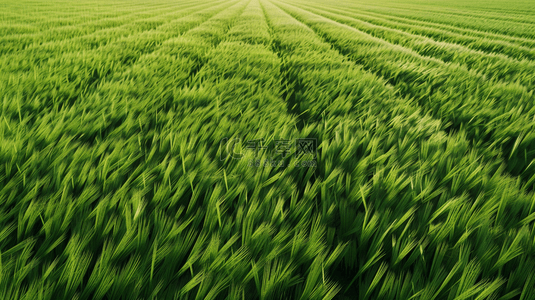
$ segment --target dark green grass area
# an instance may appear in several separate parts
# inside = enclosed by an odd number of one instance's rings
[[[424,299],[535,299],[535,7],[528,1],[344,0],[264,0],[140,1],[0,0],[0,300],[73,299]]]

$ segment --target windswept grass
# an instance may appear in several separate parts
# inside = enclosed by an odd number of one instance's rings
[[[404,0],[399,2],[269,0],[143,1],[0,1],[0,182],[0,299],[411,299],[534,299],[535,281],[535,156],[533,76],[534,59],[533,10],[528,3],[477,2]]]

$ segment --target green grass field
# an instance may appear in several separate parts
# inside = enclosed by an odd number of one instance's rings
[[[424,299],[535,299],[535,3],[527,0],[376,0],[150,0],[79,0],[0,0],[0,300],[121,299]]]

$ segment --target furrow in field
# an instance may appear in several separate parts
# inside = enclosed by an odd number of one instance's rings
[[[350,7],[359,8],[362,10],[368,9],[383,10],[405,10],[433,12],[444,13],[444,14],[452,12],[461,12],[465,14],[474,14],[479,15],[488,14],[500,17],[513,17],[513,20],[524,20],[531,21],[528,17],[535,12],[530,12],[525,5],[527,3],[519,3],[518,7],[524,10],[520,14],[515,12],[509,11],[510,6],[504,6],[499,8],[499,14],[492,10],[486,10],[484,6],[474,7],[460,5],[460,3],[456,3],[452,6],[453,2],[448,3],[444,2],[443,5],[424,5],[412,3],[373,3],[375,4],[351,1],[341,1],[340,4]],[[314,1],[318,3],[322,1]]]
[[[435,69],[462,72],[460,80],[473,81],[479,74],[425,57],[294,7],[270,0],[244,0],[201,12],[190,19],[178,19],[153,36],[141,34],[148,41],[154,37],[158,43],[141,54],[131,49],[145,49],[147,44],[119,43],[106,54],[122,51],[120,45],[129,45],[134,58],[108,73],[70,105],[57,105],[52,109],[22,92],[0,102],[0,251],[0,299],[217,299],[221,298],[300,299],[437,299],[483,297],[528,299],[534,283],[531,273],[535,267],[535,195],[528,193],[520,181],[504,174],[497,148],[477,146],[463,134],[443,131],[449,127],[410,97],[396,91],[412,80],[394,78],[395,87],[376,74],[381,67],[390,72],[401,64],[405,73],[416,77],[414,85],[430,79]],[[283,167],[270,165],[284,159],[279,151],[270,157],[276,138],[316,137],[319,142],[317,168],[298,167],[293,148]],[[268,150],[258,149],[259,157],[245,149],[264,137]],[[47,72],[70,75],[57,60]],[[241,153],[233,152],[233,138],[241,139]],[[360,51],[371,51],[362,62],[354,57]],[[374,60],[384,54],[395,66]],[[390,52],[405,54],[406,66]],[[75,60],[73,51],[70,68],[86,60]],[[267,164],[252,165],[248,159],[259,159]],[[431,81],[431,89],[439,89],[442,82]],[[348,32],[340,40],[336,40],[338,31]],[[35,72],[34,81],[47,83]],[[292,99],[290,109],[286,107],[285,99]],[[42,2],[44,8],[56,3]]]
[[[449,16],[456,16],[460,18],[469,17],[475,18],[482,19],[481,21],[488,20],[505,21],[512,22],[516,23],[520,25],[525,24],[535,24],[535,22],[532,15],[525,14],[519,15],[513,15],[508,13],[504,15],[503,11],[497,14],[492,12],[472,11],[462,10],[458,9],[441,7],[442,8],[436,8],[428,6],[423,7],[421,6],[413,6],[413,7],[405,5],[403,6],[389,5],[390,8],[396,8],[405,10],[409,10],[412,12],[418,12],[421,14],[426,14],[430,12],[434,13],[445,14]]]
[[[492,216],[502,201],[502,187],[507,186],[514,195],[523,195],[526,209],[534,200],[515,179],[503,175],[499,164],[489,152],[472,149],[469,141],[461,134],[446,134],[440,121],[423,115],[410,98],[400,98],[394,89],[379,78],[356,65],[334,50],[311,30],[268,2],[262,1],[274,32],[284,63],[291,64],[292,76],[302,87],[295,90],[300,112],[308,111],[306,128],[322,137],[318,162],[319,176],[322,180],[318,193],[323,211],[322,223],[334,230],[327,244],[339,242],[347,244],[330,273],[345,290],[345,294],[362,298],[408,299],[420,294],[446,298],[448,291],[441,292],[418,282],[422,279],[442,281],[443,277],[426,266],[420,255],[437,259],[443,255],[450,257],[459,252],[461,244],[469,244],[474,259],[490,270],[494,262],[491,248],[502,248],[500,241],[483,246],[473,241],[482,239],[501,226],[496,224],[510,221]],[[460,218],[445,219],[445,215],[436,223],[430,212],[444,209],[452,199],[459,199]],[[460,258],[441,262],[432,269],[447,269],[454,278],[461,278],[465,272],[456,264],[468,264]],[[402,246],[392,243],[391,239],[404,234],[411,231],[413,245],[402,255]],[[491,219],[496,220],[474,235],[471,241],[461,237],[467,226],[479,226]],[[382,266],[386,266],[395,280],[380,279],[372,283]],[[496,270],[483,274],[481,280],[497,281],[502,274]],[[416,284],[411,291],[402,292],[401,283],[409,279]],[[509,223],[514,229],[514,236],[525,236],[522,225]],[[460,288],[455,279],[444,285],[447,290]],[[514,279],[508,282],[521,290],[525,281]],[[515,196],[504,201],[514,206],[518,204]],[[406,277],[406,268],[413,270],[417,277]],[[515,290],[501,285],[500,294]],[[371,237],[375,231],[385,233],[380,237]],[[368,225],[375,229],[370,233]]]
[[[130,15],[138,14],[144,10],[151,11],[175,7],[178,5],[174,3],[155,3],[149,7],[150,6],[137,6],[133,5],[125,6],[106,6],[107,9],[103,9],[97,12],[93,15],[97,20],[86,22],[80,22],[80,17],[84,12],[80,11],[76,13],[72,12],[64,12],[64,14],[68,14],[68,18],[77,19],[77,25],[81,26],[85,26],[99,21],[112,20]],[[57,27],[47,26],[46,21],[39,23],[31,23],[31,19],[27,18],[22,18],[20,23],[16,23],[15,20],[1,19],[1,26],[27,25],[36,31],[58,29]],[[40,12],[39,16],[45,20],[55,18],[54,12]],[[11,32],[5,30],[2,32],[4,36],[12,34]],[[36,32],[21,32],[22,34],[33,34]],[[72,8],[70,6],[67,10]],[[67,25],[68,27],[73,25]],[[182,3],[186,4],[187,2]]]
[[[77,105],[86,106],[87,110],[102,111],[104,107],[93,107],[90,103],[104,101],[96,99],[108,99],[112,101],[120,99],[126,102],[131,101],[135,103],[142,101],[144,97],[156,97],[155,102],[149,108],[154,111],[169,109],[174,97],[179,95],[180,88],[194,77],[200,68],[205,64],[211,49],[221,42],[221,38],[246,6],[243,0],[223,10],[216,8],[219,12],[197,26],[188,30],[181,36],[169,38],[153,51],[142,55],[133,64],[114,72],[104,78],[98,83],[83,93],[77,101]],[[102,124],[106,130],[98,135],[102,138],[113,132],[126,120],[117,118],[114,122]],[[95,135],[87,136],[81,139],[89,143],[95,142]],[[148,107],[138,106],[133,114],[140,114]],[[145,126],[150,126],[151,121],[145,122]],[[75,128],[72,135],[77,135]]]
[[[450,16],[446,14],[434,13],[428,13],[424,14],[406,9],[395,9],[391,8],[385,9],[375,9],[364,7],[363,10],[370,11],[391,16],[395,16],[409,18],[418,20],[450,25],[463,28],[468,28],[488,32],[497,33],[530,39],[535,39],[535,24],[527,24],[520,26],[516,23],[512,22],[485,20],[484,22],[479,18],[468,17],[460,18],[454,16]]]
[[[502,7],[492,8],[480,8],[480,10],[486,11],[490,12],[505,13],[512,15],[527,16],[531,15],[535,15],[535,10],[530,10],[529,8],[531,3],[532,2],[528,1],[526,6],[526,3],[521,3],[524,4],[517,9],[510,9],[513,7],[509,5],[507,7],[502,5]]]
[[[131,7],[124,7],[127,9],[118,11],[115,7],[116,12],[112,14],[105,12],[100,12],[103,16],[102,18],[97,14],[97,20],[79,23],[79,20],[76,24],[57,27],[45,26],[47,24],[30,24],[26,21],[17,24],[3,20],[0,21],[0,28],[2,40],[7,37],[11,37],[15,35],[19,38],[23,38],[29,36],[38,35],[44,32],[61,30],[68,27],[71,28],[80,27],[80,28],[92,26],[100,26],[104,28],[102,24],[116,24],[117,20],[145,15],[147,13],[151,13],[155,11],[177,7],[176,4],[170,4],[152,5],[150,7],[141,7],[134,9]],[[80,19],[78,15],[73,15],[72,18]],[[48,18],[53,17],[44,13],[42,14]],[[20,28],[21,25],[25,28]],[[188,4],[187,2],[182,4]]]
[[[495,12],[497,11],[501,14],[514,14],[526,16],[530,15],[535,14],[535,11],[532,6],[530,0],[524,1],[515,1],[515,5],[508,5],[502,1],[498,0],[492,3],[492,1],[480,2],[455,2],[457,1],[450,2],[443,2],[444,5],[439,5],[445,9],[447,8],[454,9],[463,9],[467,11],[484,12]],[[437,7],[432,4],[427,7]],[[387,6],[391,6],[393,3],[388,3]],[[394,4],[399,7],[401,4]]]
[[[386,9],[399,8],[410,9],[414,8],[419,9],[428,8],[446,11],[449,9],[462,9],[466,12],[483,13],[491,13],[499,10],[499,15],[517,15],[526,17],[535,13],[532,9],[525,4],[529,4],[529,0],[524,3],[516,1],[515,9],[510,5],[506,5],[501,1],[496,1],[501,4],[495,8],[490,7],[488,1],[483,4],[481,2],[473,6],[464,4],[470,4],[476,2],[470,2],[460,3],[455,1],[449,2],[443,2],[439,5],[426,5],[422,3],[410,3],[406,2],[404,3],[382,2],[384,3],[377,2],[372,4],[368,3],[353,1],[340,1],[339,4],[341,5],[357,7],[368,7],[378,9]],[[318,3],[322,1],[314,1]]]
[[[139,35],[144,33],[156,31],[174,22],[177,18],[185,16],[190,13],[204,9],[213,5],[211,4],[206,4],[197,6],[172,14],[161,19],[157,16],[144,20],[135,20],[135,21],[116,28],[107,28],[90,34],[62,40],[56,40],[42,44],[36,43],[26,46],[24,50],[2,56],[3,64],[4,68],[11,65],[15,65],[13,68],[17,69],[16,65],[22,63],[31,66],[38,65],[44,60],[60,56],[64,53],[102,48],[117,41],[127,39],[133,36]]]
[[[533,130],[535,110],[533,91],[528,91],[518,84],[505,84],[491,81],[487,78],[456,64],[444,64],[439,61],[426,58],[404,48],[370,36],[353,28],[295,7],[277,2],[284,9],[310,26],[352,60],[364,66],[364,68],[385,78],[398,89],[401,94],[414,97],[425,112],[443,120],[448,124],[447,131],[464,131],[475,147],[483,149],[492,148],[502,151],[501,157],[507,165],[507,171],[516,176],[520,175],[523,181],[532,188],[535,180],[535,171],[532,162],[535,158],[535,134]]]
[[[182,173],[182,168],[172,169],[183,150],[186,132],[178,126],[183,114],[175,114],[173,110],[161,111],[167,100],[158,94],[158,86],[151,86],[146,95],[137,99],[125,95],[92,93],[74,107],[61,107],[59,112],[40,110],[36,122],[28,123],[27,116],[15,125],[5,119],[6,110],[1,111],[7,126],[1,129],[4,142],[12,146],[22,143],[26,146],[24,152],[12,157],[24,168],[26,174],[33,174],[27,183],[38,187],[43,181],[48,183],[38,192],[46,198],[49,210],[41,212],[44,219],[53,221],[52,216],[64,215],[63,224],[49,223],[36,230],[30,222],[25,232],[24,228],[3,241],[8,250],[17,244],[17,235],[23,241],[35,238],[38,242],[34,252],[42,259],[51,262],[64,255],[70,255],[69,244],[60,242],[52,246],[49,242],[68,235],[71,242],[71,230],[87,238],[88,246],[83,250],[92,255],[83,269],[77,271],[88,285],[70,285],[58,278],[50,278],[58,284],[54,294],[63,293],[67,299],[81,293],[83,299],[94,298],[103,292],[115,300],[123,297],[135,299],[141,294],[148,296],[159,282],[144,284],[149,290],[136,288],[114,289],[100,275],[103,266],[110,273],[136,255],[161,235],[151,231],[138,231],[128,217],[132,205],[146,212],[143,223],[154,222],[155,229],[162,225],[173,238],[160,240],[159,247],[182,245],[173,251],[174,262],[167,262],[153,274],[158,281],[167,280],[178,272],[184,262],[198,270],[196,259],[188,259],[188,252],[197,255],[195,243],[204,247],[202,235],[196,240],[206,207],[210,208],[207,213],[207,220],[213,221],[214,203],[187,211],[186,220],[198,216],[190,227],[177,230],[176,217],[184,212],[183,205],[189,205],[184,183],[195,179]],[[207,44],[216,43],[245,6],[243,1],[217,14],[202,25],[189,31],[190,37],[205,38]],[[17,219],[17,211],[24,211],[27,204],[37,201],[26,183],[18,184],[18,175],[9,171],[2,179],[1,193],[13,188],[17,191],[17,199],[8,198],[1,207],[3,220]],[[203,179],[196,188],[210,196],[210,192],[219,193],[205,186],[215,182],[216,169],[205,157],[201,158],[199,169],[212,177]],[[77,226],[80,214],[86,217],[101,238],[93,239],[94,234]],[[205,111],[197,111],[193,126],[202,125],[199,118],[210,118],[214,108],[210,107]],[[128,241],[132,233],[143,237],[134,249]],[[197,166],[198,161],[192,163],[189,153],[185,162],[178,161],[184,167]],[[177,95],[176,104],[188,101],[190,93]],[[172,286],[160,293],[172,298],[177,289]],[[17,133],[29,127],[33,129],[29,135],[21,136]],[[119,232],[109,228],[119,218]],[[6,149],[2,145],[0,159],[4,163]],[[230,270],[235,267],[234,260],[230,260],[226,268]],[[173,192],[173,198],[163,196],[166,191]],[[161,79],[172,79],[167,72]],[[66,183],[71,184],[68,190],[62,187]],[[173,158],[172,167],[168,159],[171,154]],[[115,250],[110,252],[105,249],[110,246]],[[211,144],[213,153],[218,149]],[[27,281],[40,278],[32,276]],[[4,269],[8,275],[12,269]],[[205,267],[203,258],[199,263]],[[133,219],[140,216],[139,210]],[[213,199],[220,201],[213,193]],[[231,255],[227,251],[221,255]],[[65,144],[60,141],[70,140]],[[172,224],[164,225],[170,220]],[[217,130],[218,126],[210,126]]]
[[[28,113],[48,107],[48,109],[57,109],[64,105],[70,105],[79,100],[88,89],[95,88],[103,79],[125,70],[132,65],[142,57],[155,51],[164,43],[201,24],[222,10],[229,7],[232,3],[225,2],[219,5],[199,11],[186,17],[180,18],[159,27],[160,31],[150,31],[123,39],[98,50],[66,53],[57,58],[53,58],[41,66],[25,71],[2,74],[5,79],[0,84],[0,89],[4,102],[14,99],[24,100],[24,109],[29,109]]]
[[[450,43],[438,42],[432,39],[413,34],[407,33],[400,30],[376,25],[340,14],[331,13],[321,10],[299,5],[296,6],[311,12],[352,27],[358,30],[366,33],[372,36],[389,42],[395,45],[399,45],[412,50],[424,57],[434,57],[446,63],[457,63],[462,66],[466,66],[470,70],[474,70],[486,76],[490,80],[494,82],[511,82],[518,83],[524,86],[529,90],[533,90],[535,85],[535,61],[531,61],[527,60],[521,61],[514,60],[504,55],[490,54],[475,51],[463,46]]]
[[[89,22],[97,20],[99,18],[99,14],[94,11],[80,10],[72,11],[68,13],[64,14],[57,14],[57,8],[55,8],[56,11],[52,10],[48,11],[44,10],[37,10],[33,12],[26,11],[21,13],[19,18],[15,20],[31,26],[38,26],[44,28],[57,28],[67,26],[71,26],[79,22]]]
[[[210,59],[190,83],[187,90],[211,91],[216,99],[211,102],[204,101],[197,104],[201,109],[211,105],[212,121],[203,123],[201,132],[206,133],[199,137],[196,130],[186,135],[188,140],[195,140],[196,145],[205,149],[218,142],[220,137],[241,138],[242,150],[250,142],[261,143],[269,149],[259,151],[258,156],[251,153],[240,159],[227,159],[220,170],[230,178],[228,186],[219,174],[219,183],[230,195],[221,206],[221,224],[233,224],[234,230],[241,233],[241,244],[248,252],[253,268],[259,271],[259,282],[249,275],[237,281],[235,289],[249,293],[263,294],[267,299],[280,296],[290,297],[297,294],[308,300],[313,289],[320,297],[332,292],[333,287],[316,282],[318,273],[307,270],[321,265],[315,256],[322,255],[336,256],[329,247],[316,243],[314,236],[324,231],[323,227],[318,228],[313,222],[315,217],[313,213],[314,197],[307,192],[303,195],[297,195],[297,189],[301,189],[294,180],[298,179],[299,183],[306,182],[314,175],[312,169],[295,167],[296,158],[290,157],[286,158],[274,149],[278,141],[294,142],[299,133],[295,126],[295,117],[286,114],[286,106],[282,97],[281,59],[269,49],[271,38],[263,13],[257,0],[253,0],[236,25],[229,32],[226,39],[210,55]],[[270,276],[266,274],[273,260],[289,271],[276,280],[274,285],[266,282]],[[270,228],[270,236],[278,236],[259,245],[264,227]],[[199,121],[194,110],[193,117],[180,126],[188,128]],[[217,226],[216,219],[207,217],[206,228]],[[194,107],[196,101],[186,101],[187,106]],[[295,245],[294,250],[286,248],[291,242]],[[328,269],[330,263],[324,261],[323,266]],[[302,240],[310,236],[311,241]],[[302,282],[311,282],[305,286]]]
[[[36,35],[21,37],[14,37],[0,38],[4,44],[0,49],[0,53],[4,54],[4,58],[8,61],[10,60],[8,55],[12,53],[17,56],[27,52],[32,52],[36,53],[40,56],[44,56],[43,52],[48,50],[48,53],[53,52],[56,47],[61,47],[63,52],[77,50],[82,46],[94,48],[111,42],[119,38],[138,33],[140,31],[146,31],[157,28],[174,19],[178,16],[183,16],[196,10],[200,10],[210,5],[217,5],[219,1],[216,2],[181,6],[180,10],[169,12],[159,15],[149,15],[147,18],[125,19],[127,23],[115,26],[106,26],[103,28],[96,26],[93,31],[87,31],[77,26],[72,27],[72,31],[68,32],[58,32],[57,34],[43,33]]]
[[[400,17],[391,16],[367,11],[365,12],[358,10],[348,8],[343,10],[318,4],[307,3],[306,5],[330,11],[336,13],[353,16],[361,20],[369,22],[374,24],[403,30],[407,32],[427,36],[440,41],[448,41],[465,45],[476,50],[495,52],[501,52],[513,57],[521,57],[526,55],[525,53],[531,57],[535,57],[532,49],[535,45],[535,41],[530,39],[520,38],[501,34],[497,34],[458,27]]]
[[[240,232],[240,239],[234,250],[243,249],[248,253],[247,260],[241,262],[246,272],[239,274],[236,281],[230,289],[239,293],[253,294],[264,293],[268,299],[283,294],[291,296],[289,279],[305,276],[292,271],[277,280],[277,291],[268,284],[255,285],[251,272],[251,265],[260,270],[260,283],[267,279],[264,270],[269,270],[272,260],[277,260],[282,266],[292,269],[315,260],[307,254],[297,258],[298,252],[288,257],[278,254],[295,237],[295,227],[307,228],[300,234],[309,234],[310,210],[304,203],[295,203],[295,184],[290,173],[302,171],[289,166],[273,166],[274,161],[284,159],[272,152],[275,140],[294,138],[296,134],[294,118],[288,115],[281,95],[280,60],[269,48],[271,38],[257,0],[252,0],[243,13],[218,46],[207,54],[208,60],[190,82],[181,89],[175,102],[178,111],[185,111],[183,122],[176,125],[175,131],[181,132],[182,140],[194,142],[195,146],[184,151],[187,169],[202,172],[195,180],[192,188],[201,192],[201,198],[190,204],[192,211],[198,210],[196,217],[204,216],[203,233],[211,237],[217,227],[226,232],[221,237],[223,243],[232,237],[228,232]],[[220,214],[213,209],[212,199],[207,203],[210,191],[201,190],[207,181],[227,191],[219,206]],[[240,152],[244,154],[242,158],[231,157],[218,161],[222,154],[233,155],[225,150],[226,144],[219,144],[222,138],[229,138],[228,144],[239,138]],[[203,161],[219,169],[211,173],[188,158],[198,155],[199,148],[204,149]],[[280,237],[261,244],[263,228],[270,228],[270,235]],[[213,259],[198,264],[195,272],[208,271]],[[192,279],[185,264],[175,278]],[[254,150],[247,151],[246,147],[251,142],[256,146],[270,147],[265,150],[259,149],[256,155]],[[303,242],[298,249],[311,247],[308,242]],[[198,251],[203,251],[210,245],[204,244]],[[200,201],[206,191],[207,195],[204,202]],[[201,92],[202,98],[192,97]],[[258,167],[254,161],[260,160]],[[228,292],[226,287],[222,294]]]
[[[72,1],[64,3],[54,2],[47,6],[42,6],[22,0],[15,3],[1,3],[7,8],[5,14],[9,14],[17,16],[24,21],[29,21],[36,18],[47,20],[46,16],[50,16],[52,22],[57,21],[61,22],[75,16],[93,17],[99,15],[114,15],[117,11],[125,9],[135,9],[139,7],[147,7],[147,2],[125,2],[121,3],[115,2],[103,2],[99,3],[91,2],[83,3],[79,2],[73,3]],[[162,1],[157,2],[153,1],[151,4],[152,7],[168,5],[171,3],[170,2]],[[61,11],[58,7],[62,7]]]
[[[224,35],[237,11],[220,13],[218,20],[189,32],[189,50],[180,47],[181,37],[166,50],[205,55],[207,49],[197,42],[204,40],[206,45],[215,46],[221,39],[226,41],[208,53],[210,59],[187,88],[181,89],[169,100],[158,93],[159,85],[148,86],[147,93],[136,99],[123,95],[102,94],[102,98],[90,98],[79,106],[64,109],[64,125],[58,133],[54,123],[40,124],[34,132],[38,145],[44,131],[49,133],[53,142],[56,134],[72,130],[91,135],[87,130],[103,121],[107,125],[127,116],[117,129],[90,146],[76,138],[61,151],[50,152],[54,179],[50,187],[60,190],[63,184],[70,184],[71,172],[75,177],[72,184],[74,191],[82,184],[100,188],[96,201],[71,201],[71,190],[63,193],[61,200],[53,196],[49,197],[49,207],[56,206],[55,215],[62,215],[67,211],[92,211],[87,220],[102,239],[92,239],[85,227],[73,229],[82,237],[88,237],[88,246],[83,249],[93,255],[88,266],[81,271],[87,285],[76,284],[60,291],[70,298],[79,286],[83,299],[104,293],[111,298],[125,297],[134,299],[147,296],[162,281],[167,284],[160,286],[158,297],[173,298],[177,291],[202,298],[209,294],[233,293],[237,288],[238,294],[256,292],[252,271],[257,268],[270,270],[271,256],[281,251],[294,239],[296,244],[294,256],[297,261],[313,261],[316,253],[303,251],[303,247],[312,247],[316,250],[323,250],[324,246],[303,240],[301,236],[281,231],[271,245],[262,243],[270,234],[264,220],[270,221],[269,227],[285,224],[285,217],[304,215],[299,225],[312,227],[310,236],[318,235],[307,216],[309,206],[298,205],[290,212],[279,205],[293,196],[293,185],[287,180],[272,180],[277,171],[269,167],[253,170],[243,161],[229,161],[226,175],[220,170],[218,147],[219,139],[229,134],[256,136],[287,135],[294,127],[291,117],[285,115],[284,103],[280,97],[279,59],[262,44],[235,42],[237,30]],[[144,283],[144,289],[112,289],[101,276],[138,255],[151,255],[153,242],[170,255],[153,259],[154,282]],[[222,276],[214,282],[220,289],[196,287],[197,274],[217,274],[228,271],[241,279],[231,285]],[[171,65],[167,72],[158,74],[164,89],[171,89],[175,81],[171,77],[172,61],[160,60],[160,65],[142,64],[150,72]],[[47,256],[42,254],[51,244],[45,243],[36,250],[41,258],[49,262],[69,251],[65,244],[55,245],[54,252]],[[248,40],[263,43],[266,34],[250,20],[242,29],[255,28]],[[276,290],[267,285],[261,290],[271,296],[293,284],[283,276]],[[62,236],[67,228],[48,223],[52,231],[46,230],[48,241]],[[155,231],[138,231],[137,223],[128,218],[139,208],[134,218],[154,225]],[[214,251],[213,242],[217,240],[226,245],[213,256],[205,256],[206,251]],[[24,164],[29,175],[44,167],[31,163]],[[143,277],[149,264],[129,271]],[[58,155],[80,150],[75,161]],[[65,181],[59,173],[64,171],[58,164],[69,166]],[[101,161],[95,167],[99,173],[84,168],[92,165],[95,159]],[[131,247],[129,240],[132,233],[137,236],[136,247]],[[69,215],[62,221],[68,226],[76,221]],[[187,53],[166,53],[179,60]],[[20,195],[23,203],[31,199],[24,191]],[[117,222],[118,231],[108,229],[111,222]],[[52,216],[48,211],[42,214],[46,221]],[[190,221],[177,225],[178,218]],[[243,247],[236,243],[241,234]],[[243,227],[238,235],[234,227]],[[49,186],[41,192],[51,192]],[[60,287],[65,283],[56,279]],[[144,159],[139,159],[140,149]],[[244,174],[236,178],[235,173]]]
[[[486,20],[506,21],[513,22],[520,24],[528,23],[529,24],[535,24],[530,14],[526,13],[514,15],[515,14],[507,13],[503,10],[499,13],[495,13],[486,11],[461,9],[450,7],[443,7],[437,8],[432,6],[412,5],[397,5],[393,3],[389,3],[388,6],[380,7],[383,9],[395,9],[408,10],[412,12],[417,12],[421,15],[431,12],[432,13],[446,14],[450,16],[479,18]],[[361,11],[367,7],[374,9],[378,9],[379,7],[367,4],[358,4],[354,2],[343,2],[337,4],[345,6],[343,7],[360,8]]]

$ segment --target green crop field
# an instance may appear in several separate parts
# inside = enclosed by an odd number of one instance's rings
[[[125,299],[302,299],[423,299],[535,299],[535,2],[528,0],[137,0],[0,0],[0,300]]]

